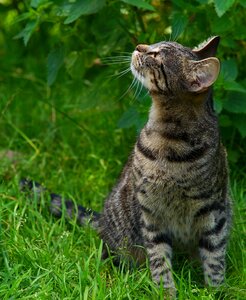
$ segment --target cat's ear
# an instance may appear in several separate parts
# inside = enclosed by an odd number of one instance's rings
[[[188,83],[188,90],[192,92],[195,92],[200,93],[207,90],[216,80],[219,74],[220,68],[220,63],[218,59],[214,57],[209,58],[197,61],[189,61],[189,72],[187,77]]]
[[[199,59],[203,59],[215,56],[217,51],[218,46],[220,41],[220,37],[218,36],[214,36],[200,44],[200,45],[192,50],[198,57]]]

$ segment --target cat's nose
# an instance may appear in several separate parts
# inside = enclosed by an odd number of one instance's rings
[[[145,53],[146,52],[147,52],[149,46],[144,44],[141,44],[137,45],[137,46],[135,50],[141,52]]]

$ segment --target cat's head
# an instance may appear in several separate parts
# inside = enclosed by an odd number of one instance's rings
[[[201,93],[209,89],[210,86],[214,83],[218,76],[220,68],[220,61],[215,57],[220,38],[217,36],[209,39],[201,44],[196,48],[192,49],[183,46],[175,42],[162,42],[151,45],[138,45],[132,55],[131,68],[133,75],[152,93],[171,95],[179,95],[183,93]]]

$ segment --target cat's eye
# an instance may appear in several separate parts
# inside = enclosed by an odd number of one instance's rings
[[[155,58],[158,54],[158,52],[156,52],[152,51],[151,53],[151,51],[146,53],[150,56],[153,56]]]

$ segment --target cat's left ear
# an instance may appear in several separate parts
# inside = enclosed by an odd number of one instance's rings
[[[220,63],[218,59],[214,57],[209,58],[197,61],[189,61],[189,71],[187,76],[188,86],[188,90],[192,92],[196,92],[199,93],[206,91],[216,80],[219,74],[220,68]]]
[[[197,55],[199,59],[203,59],[211,57],[214,57],[216,54],[218,46],[220,41],[220,37],[219,36],[216,36],[212,37],[202,43],[191,51]]]

